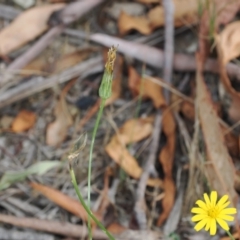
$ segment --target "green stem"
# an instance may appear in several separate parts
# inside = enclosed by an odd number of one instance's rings
[[[231,240],[235,240],[235,239],[232,234],[228,231],[226,231],[226,232],[230,238]]]
[[[79,199],[79,200],[88,214],[89,217],[93,219],[102,231],[108,236],[110,240],[115,240],[114,238],[107,230],[102,224],[94,215],[84,201],[84,200],[80,192],[77,184],[75,175],[73,170],[70,166],[70,173],[72,180],[73,185]]]
[[[103,111],[105,105],[106,99],[101,99],[100,107],[98,113],[97,118],[95,123],[93,132],[92,137],[90,149],[89,159],[88,172],[88,195],[87,193],[88,199],[88,206],[90,210],[91,197],[90,195],[91,189],[91,176],[92,164],[93,152],[94,144],[96,136],[97,131],[99,124]],[[89,239],[92,240],[92,236],[91,225],[90,217],[88,217],[88,223]]]

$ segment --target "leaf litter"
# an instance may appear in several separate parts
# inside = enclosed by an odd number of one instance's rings
[[[71,48],[71,52],[64,52],[60,47],[56,55],[49,51],[50,55],[41,55],[27,65],[19,76],[21,80],[15,85],[11,85],[12,90],[20,86],[23,82],[38,81],[48,75],[54,76],[88,59],[98,57],[99,51],[92,47],[94,43],[86,41],[86,31],[91,41],[108,47],[119,44],[119,53],[115,64],[111,98],[106,103],[102,121],[96,141],[94,157],[93,186],[91,190],[93,211],[111,232],[122,235],[126,239],[132,234],[139,239],[145,235],[138,230],[131,232],[130,228],[139,229],[134,220],[134,210],[127,208],[130,202],[134,202],[134,195],[138,180],[143,173],[150,142],[150,137],[154,132],[153,118],[157,108],[162,110],[161,133],[155,164],[151,170],[144,195],[147,204],[144,212],[152,228],[164,225],[174,205],[179,192],[184,196],[185,192],[176,181],[179,164],[187,173],[191,167],[189,160],[192,156],[182,145],[184,135],[179,134],[181,126],[175,123],[175,110],[185,124],[188,135],[193,136],[192,144],[198,144],[194,170],[202,164],[206,170],[194,187],[199,191],[207,191],[211,188],[217,190],[220,195],[229,194],[233,205],[237,195],[234,187],[239,190],[239,134],[237,121],[240,120],[238,83],[232,81],[233,76],[238,76],[238,67],[235,60],[239,55],[239,23],[237,13],[240,6],[239,1],[211,1],[208,5],[191,0],[174,0],[175,7],[174,22],[175,29],[183,27],[187,29],[182,35],[175,36],[177,52],[174,59],[173,86],[166,85],[163,79],[154,76],[161,76],[159,70],[164,64],[163,52],[158,45],[150,47],[155,32],[164,25],[164,10],[162,2],[151,0],[138,0],[136,10],[132,7],[135,3],[127,1],[118,5],[107,4],[96,9],[100,14],[86,17],[85,25],[78,21],[70,27],[83,34],[79,29],[85,29],[84,41],[66,32],[58,38]],[[96,113],[99,107],[99,99],[89,108],[72,113],[72,107],[76,104],[76,100],[84,96],[97,98],[98,81],[101,77],[102,65],[91,75],[91,68],[76,79],[71,78],[66,85],[58,84],[52,89],[45,90],[4,108],[0,116],[1,131],[0,142],[1,171],[0,190],[0,200],[9,194],[11,189],[23,189],[19,184],[25,188],[19,197],[25,199],[32,195],[32,204],[43,206],[50,201],[67,212],[50,213],[54,205],[42,215],[46,218],[51,215],[55,219],[70,219],[71,223],[87,222],[87,215],[84,209],[74,196],[67,168],[63,168],[61,162],[52,159],[64,160],[75,139],[80,135],[91,132]],[[8,55],[13,59],[26,49],[16,50],[27,44],[31,45],[33,41],[54,26],[54,21],[58,24],[61,17],[58,11],[66,4],[48,4],[56,1],[49,1],[45,6],[34,6],[23,13],[0,31],[0,49],[6,65],[8,65]],[[188,49],[194,30],[193,26],[198,26],[200,17],[208,36],[202,39],[201,32],[199,38],[199,49],[205,49],[206,57],[210,56],[215,59],[207,59],[205,67],[209,71],[220,76],[207,73],[203,76],[199,61],[177,49]],[[81,191],[85,192],[86,163],[88,158],[89,142],[85,137],[85,144],[76,154],[76,173]],[[126,189],[123,194],[126,199],[120,204],[114,197],[107,196],[113,187],[117,193],[123,184],[132,194],[129,200]],[[180,94],[176,87],[181,85],[182,75],[179,71],[189,74],[191,80],[198,83],[191,89],[185,85]],[[224,110],[226,98],[219,99],[216,93],[220,79],[231,100],[229,106]],[[173,93],[173,101],[167,104],[163,93],[165,87]],[[32,188],[41,193],[45,197],[37,197],[34,192],[29,193],[29,181]],[[196,120],[200,121],[200,134],[195,134],[196,129],[193,124]],[[181,218],[176,233],[181,236],[183,231]],[[109,35],[106,29],[119,33],[118,37]],[[138,72],[146,62],[146,74]],[[111,118],[115,125],[114,130],[107,122]],[[146,44],[135,43],[143,36]],[[88,17],[93,19],[93,25],[88,25]],[[51,14],[51,27],[47,24]],[[198,73],[194,79],[192,71]],[[212,44],[213,53],[208,47]],[[233,75],[229,69],[235,69]],[[216,43],[211,42],[214,36]],[[235,17],[236,21],[229,24]],[[98,30],[103,28],[103,34]],[[56,94],[57,89],[63,89]],[[1,206],[7,212],[7,207]],[[16,219],[11,219],[13,225]],[[189,230],[189,236],[194,234]],[[28,26],[24,29],[19,26]],[[103,21],[107,26],[102,26]],[[49,45],[50,50],[54,45]]]
[[[35,113],[30,111],[24,110],[21,110],[13,121],[12,124],[12,131],[18,133],[18,132],[22,132],[30,129],[34,126],[37,117]]]
[[[6,55],[39,36],[48,29],[47,21],[51,14],[51,13],[64,7],[64,4],[55,4],[36,7],[27,10],[17,17],[10,25],[3,29],[0,33],[0,55]]]

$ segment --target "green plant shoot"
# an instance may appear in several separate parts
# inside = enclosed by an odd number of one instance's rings
[[[112,46],[109,51],[108,54],[108,58],[105,67],[105,69],[101,84],[99,90],[99,95],[102,100],[105,100],[111,97],[112,93],[112,89],[113,71],[114,64],[116,57],[116,47]]]
[[[83,198],[79,190],[72,165],[73,160],[78,157],[81,150],[86,144],[86,135],[83,143],[81,146],[81,136],[77,141],[73,148],[71,153],[68,157],[69,161],[69,167],[73,185],[79,200],[85,209],[88,214],[88,231],[89,237],[87,239],[92,240],[91,218],[96,222],[96,223],[106,234],[110,240],[114,240],[114,238],[106,229],[101,223],[93,214],[90,209],[91,209],[90,205],[91,201],[90,195],[91,189],[91,173],[93,153],[94,144],[96,136],[97,131],[104,107],[107,99],[111,97],[112,91],[113,70],[114,64],[116,57],[116,52],[117,48],[113,46],[108,50],[108,56],[103,77],[99,90],[99,95],[101,99],[101,102],[96,121],[94,126],[90,148],[89,158],[88,175],[88,204],[85,203]]]
[[[108,57],[105,66],[104,74],[102,80],[99,90],[99,95],[101,99],[101,102],[96,121],[94,127],[90,148],[89,160],[88,173],[88,206],[90,210],[91,197],[90,195],[91,189],[91,175],[92,165],[93,151],[96,135],[100,120],[102,115],[106,100],[111,97],[112,91],[113,70],[114,64],[116,57],[116,52],[117,48],[113,46],[109,49],[108,53]],[[92,239],[91,226],[90,216],[88,214],[88,224],[89,238],[90,240]]]

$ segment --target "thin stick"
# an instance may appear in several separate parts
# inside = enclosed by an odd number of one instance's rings
[[[80,63],[79,64],[65,70],[59,74],[45,78],[40,76],[38,77],[34,77],[30,80],[8,90],[0,94],[0,108],[17,101],[39,92],[70,80],[76,77],[81,76],[81,80],[88,75],[99,72],[103,71],[102,59],[99,55],[95,57]]]
[[[140,229],[144,230],[145,229],[147,228],[147,222],[145,210],[145,202],[144,198],[146,187],[147,179],[148,181],[150,171],[154,163],[157,153],[159,142],[161,127],[161,116],[162,118],[161,110],[158,110],[157,114],[155,118],[154,126],[154,130],[152,133],[152,142],[149,151],[149,155],[143,172],[140,178],[138,185],[136,194],[137,198],[134,209],[135,210],[136,218],[138,222]]]
[[[25,52],[12,62],[7,69],[8,70],[18,69],[22,68],[27,65],[27,64],[41,53],[52,41],[52,40],[62,32],[67,24],[69,24],[74,21],[75,21],[82,16],[102,2],[104,1],[102,0],[87,0],[83,1],[79,1],[68,4],[66,7],[61,10],[57,12],[59,14],[56,14],[59,19],[59,24],[51,29],[44,35]]]
[[[163,71],[163,78],[169,85],[172,81],[173,62],[174,54],[174,5],[172,1],[173,0],[163,0],[164,13],[165,23],[165,30],[164,34],[165,38],[164,52]],[[168,102],[169,104],[169,91],[165,90],[164,92],[167,104]]]
[[[153,47],[147,46],[147,45],[129,41],[115,37],[99,33],[90,35],[88,39],[104,46],[109,47],[113,45],[118,45],[119,43],[118,51],[129,56],[138,60],[144,62],[149,65],[158,69],[160,69],[163,67],[164,57],[164,51],[160,49]],[[196,71],[196,60],[194,56],[185,54],[177,53],[174,54],[173,65],[174,69],[178,71]],[[217,60],[208,58],[204,66],[204,71],[215,73],[219,73],[219,65]],[[226,66],[227,71],[229,76],[240,80],[240,67],[232,63],[228,63]],[[67,35],[84,39],[86,38],[83,33],[76,30],[71,29],[67,29],[65,32]]]
[[[44,219],[44,220],[39,219],[30,217],[17,217],[4,214],[0,214],[0,223],[10,224],[24,229],[28,228],[40,231],[47,232],[64,236],[77,238],[82,237],[86,237],[87,229],[86,227],[80,225],[76,225],[68,222],[61,222],[49,220]],[[94,232],[94,238],[97,239],[105,239],[105,235],[101,230],[97,229]]]

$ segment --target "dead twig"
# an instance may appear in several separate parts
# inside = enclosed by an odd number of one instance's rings
[[[171,233],[175,232],[177,228],[178,224],[180,220],[182,207],[183,203],[183,199],[185,190],[184,189],[185,187],[183,182],[181,178],[182,172],[183,171],[181,166],[178,167],[177,181],[176,181],[177,183],[178,195],[177,195],[175,203],[169,216],[165,223],[164,228],[163,230],[165,235],[167,236]]]
[[[94,58],[87,60],[77,65],[66,70],[61,73],[48,78],[40,77],[35,77],[27,82],[21,84],[4,92],[0,96],[0,108],[5,106],[9,104],[27,97],[35,93],[42,91],[55,86],[55,85],[63,83],[81,75],[81,79],[87,76],[87,75],[103,71],[102,57],[99,56]]]
[[[140,229],[146,229],[147,227],[146,209],[144,197],[146,188],[146,184],[149,177],[150,170],[154,166],[154,162],[156,158],[161,129],[161,124],[162,110],[158,109],[154,124],[154,130],[152,134],[152,141],[147,162],[138,184],[137,193],[137,200],[135,204],[135,208],[136,218],[138,222]],[[174,18],[173,20],[174,12],[174,6],[172,0],[163,0],[163,4],[165,12],[165,42],[164,61],[159,63],[163,66],[163,78],[169,86],[171,85],[172,73],[173,66],[174,44]],[[166,102],[169,103],[169,91],[165,87],[164,91]]]
[[[42,220],[34,218],[23,218],[0,214],[0,222],[24,228],[29,228],[41,231],[58,234],[61,235],[71,237],[83,237],[81,236],[87,237],[88,233],[87,228],[84,226],[76,225],[66,222],[61,222],[45,220]],[[106,237],[104,233],[100,230],[96,229],[93,233],[93,237],[96,239],[106,239]]]
[[[113,45],[118,45],[118,51],[122,53],[132,57],[145,63],[153,67],[160,69],[163,67],[164,57],[164,51],[161,50],[154,47],[151,47],[143,44],[132,42],[115,37],[110,36],[105,34],[98,33],[89,36],[90,40],[103,45],[107,47],[111,47]],[[183,54],[174,54],[173,65],[174,70],[179,71],[196,71],[196,60],[194,56]],[[204,67],[204,71],[215,73],[219,73],[219,65],[216,59],[207,59]],[[240,69],[237,65],[232,63],[228,63],[226,67],[228,72],[229,76],[240,80]],[[82,38],[87,38],[83,33],[76,30],[71,29],[67,29],[63,32],[71,36]]]
[[[167,84],[172,85],[172,74],[174,62],[174,13],[175,9],[174,8],[174,4],[172,0],[163,0],[164,13],[165,23],[165,40],[164,51],[163,72],[163,78]],[[169,195],[173,195],[172,198],[174,198],[175,194],[175,187],[174,187],[171,194],[171,192],[165,190],[165,194],[164,198],[162,202],[163,210],[164,208],[163,213],[159,216],[157,225],[159,226],[163,215],[165,211],[166,213],[165,205],[167,200],[165,199],[169,199]],[[168,181],[169,182],[173,182],[172,177],[171,175],[165,173],[166,170],[164,170],[165,176],[164,177],[163,183],[166,188],[167,186]],[[170,93],[166,88],[164,92],[166,100],[168,106],[170,102]],[[170,211],[168,216],[172,214],[173,210],[171,205]],[[159,156],[160,163],[164,164],[160,157]],[[172,170],[173,163],[171,163],[171,167],[170,174]],[[164,165],[163,166],[162,164],[163,168],[164,169]],[[169,166],[170,168],[170,163]]]
[[[163,0],[164,13],[165,23],[165,34],[164,32],[165,38],[164,52],[163,71],[163,79],[167,82],[165,83],[171,84],[172,80],[173,63],[174,55],[174,3],[170,0]],[[165,94],[166,102],[169,103],[169,91],[165,89],[164,94]]]
[[[148,75],[143,75],[145,76],[151,81],[162,87],[167,90],[173,94],[174,94],[187,101],[190,103],[194,103],[194,101],[189,97],[180,92],[179,90],[173,87],[165,82],[153,77],[152,77]]]
[[[63,31],[64,27],[65,26],[61,25],[50,29],[46,34],[42,36],[39,40],[24,53],[17,58],[7,67],[7,71],[10,71],[23,68],[25,66],[30,62],[40,53],[51,43],[53,39]],[[5,79],[5,81],[1,81],[1,84],[3,84],[9,79]]]
[[[104,1],[102,0],[89,0],[85,1],[79,1],[68,4],[65,8],[57,12],[52,13],[54,14],[50,18],[50,23],[52,24],[54,18],[59,24],[51,29],[24,53],[16,59],[8,66],[7,70],[14,70],[23,68],[25,66],[32,60],[37,56],[50,44],[53,39],[61,33],[66,25],[76,20],[82,16],[102,2]]]
[[[162,118],[161,110],[159,109],[156,115],[154,125],[154,130],[152,133],[152,142],[149,150],[149,154],[148,159],[145,166],[143,170],[143,172],[138,183],[138,185],[136,193],[136,200],[134,209],[139,226],[141,230],[143,230],[147,228],[146,208],[145,199],[144,199],[147,181],[149,177],[150,169],[151,171],[152,166],[154,166],[154,162],[156,158],[160,135],[161,127],[161,116]]]
[[[53,235],[41,233],[33,232],[26,232],[20,231],[13,229],[5,229],[1,227],[0,228],[0,233],[1,239],[6,239],[17,240],[26,239],[43,240],[53,240],[56,238]]]

